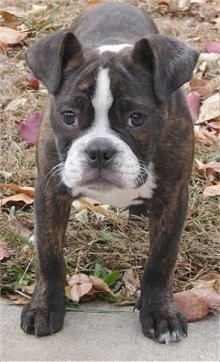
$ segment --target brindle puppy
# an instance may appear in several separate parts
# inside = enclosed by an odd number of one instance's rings
[[[92,8],[77,19],[70,29],[59,31],[40,40],[27,51],[26,60],[34,75],[45,84],[50,94],[48,104],[40,127],[37,151],[38,176],[36,186],[35,212],[36,216],[35,232],[37,260],[36,288],[33,296],[22,312],[21,327],[25,332],[39,336],[55,333],[62,328],[65,314],[64,286],[66,281],[66,271],[63,256],[63,241],[72,201],[81,196],[87,196],[116,207],[129,207],[131,216],[145,214],[149,209],[150,227],[150,255],[143,275],[139,308],[143,334],[162,343],[180,341],[187,333],[187,326],[183,316],[174,303],[172,291],[173,275],[187,208],[188,186],[193,160],[193,124],[182,92],[179,88],[191,78],[198,54],[192,47],[174,39],[159,34],[155,25],[149,17],[131,5],[118,3],[100,5]]]

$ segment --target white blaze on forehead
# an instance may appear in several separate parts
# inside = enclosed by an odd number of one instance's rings
[[[110,52],[117,53],[121,51],[122,50],[127,47],[131,47],[133,45],[129,44],[114,44],[112,45],[104,45],[99,47],[98,49],[100,54],[101,54],[107,51]]]
[[[94,97],[92,99],[92,104],[94,108],[95,115],[93,129],[94,127],[100,129],[100,127],[105,129],[109,127],[108,112],[113,102],[113,98],[110,87],[110,83],[109,70],[108,68],[102,68],[102,66],[99,70],[97,77]]]

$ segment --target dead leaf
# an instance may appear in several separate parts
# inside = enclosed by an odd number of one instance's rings
[[[98,202],[95,200],[88,198],[80,198],[79,200],[82,205],[86,208],[98,214],[104,215],[107,219],[112,220],[119,222],[123,221],[122,220],[122,217],[118,215],[118,214],[111,210],[108,210],[109,206],[107,205],[102,205]]]
[[[204,165],[203,169],[205,174],[206,179],[210,182],[213,182],[218,180],[220,178],[216,175],[219,173],[220,173],[220,162],[214,161],[212,161]]]
[[[28,34],[28,32],[21,32],[17,30],[12,29],[7,27],[4,27],[0,26],[0,43],[8,45],[13,45],[21,43],[27,36]]]
[[[35,283],[34,283],[30,285],[21,285],[21,289],[23,293],[25,293],[29,295],[32,295],[34,291],[35,287]]]
[[[75,302],[79,302],[84,296],[89,296],[92,294],[94,294],[92,290],[93,289],[93,285],[91,281],[89,279],[88,275],[81,273],[77,273],[79,274],[75,274],[70,277],[68,277],[68,285],[65,289],[66,295],[67,297]]]
[[[95,296],[97,293],[101,293],[109,295],[114,295],[114,294],[110,289],[106,283],[101,279],[91,275],[89,276],[85,274],[81,273],[80,273],[70,276],[72,277],[67,277],[68,282],[68,286],[66,287],[65,288],[65,293],[67,297],[75,302],[78,302],[83,299],[84,300],[90,299],[90,298]]]
[[[215,119],[219,117],[220,117],[220,94],[218,93],[215,94],[205,100],[200,108],[200,111],[198,121],[197,119],[196,124],[204,123],[204,122]]]
[[[46,5],[34,5],[36,4],[32,5],[32,9],[26,12],[26,16],[31,16],[35,15],[44,14],[45,12],[48,8],[48,6]]]
[[[189,0],[172,0],[171,2],[170,0],[171,6],[171,10],[174,11],[185,11],[189,9],[191,4],[191,1]]]
[[[71,286],[75,285],[76,284],[89,283],[89,279],[88,275],[81,273],[77,273],[79,274],[74,274],[70,277],[68,279],[68,285]]]
[[[4,183],[0,183],[0,188],[4,188],[12,190],[16,192],[21,192],[25,193],[29,196],[34,198],[35,193],[35,189],[34,187],[24,186],[19,186],[15,184],[9,183],[10,184]]]
[[[12,177],[12,173],[5,170],[0,170],[0,177],[1,177],[5,179],[11,178]]]
[[[9,254],[7,250],[7,244],[4,242],[0,242],[0,261],[4,259],[9,258]]]
[[[197,121],[199,113],[200,101],[200,95],[196,92],[190,92],[186,97],[188,106],[193,120],[195,122]]]
[[[203,62],[206,62],[207,63],[215,61],[219,59],[219,55],[214,53],[200,53],[197,65],[196,64],[196,68],[201,66]],[[202,66],[202,68],[201,71],[203,68]]]
[[[0,207],[5,205],[9,203],[16,204],[21,202],[27,205],[29,205],[33,203],[34,201],[34,199],[26,194],[24,193],[21,193],[17,194],[4,198],[0,200]]]
[[[220,279],[220,275],[216,273],[207,273],[209,274],[204,274],[203,276],[196,280],[197,281],[192,282],[192,285],[195,287],[199,285],[203,285],[206,282],[212,282],[214,284],[215,281]]]
[[[40,83],[39,80],[32,76],[31,76],[28,81],[29,85],[30,88],[36,90],[40,89],[39,88]]]
[[[197,64],[195,68],[196,77],[199,78],[203,78],[205,74],[205,76],[207,79],[211,79],[213,84],[214,82],[215,84],[215,79],[212,79],[217,76],[216,71],[219,67],[220,57],[220,55],[216,53],[200,53],[200,55]],[[218,89],[218,85],[214,86],[214,87]],[[213,74],[213,76],[210,75]]]
[[[32,146],[36,144],[37,136],[38,129],[41,121],[42,116],[41,113],[37,112],[36,112],[31,116],[30,116],[25,120],[21,123],[20,130],[20,134],[22,138],[26,141],[29,146]]]
[[[204,302],[207,306],[208,308],[212,308],[214,306],[219,305],[219,313],[220,311],[220,295],[218,292],[217,293],[213,287],[205,287],[203,288],[201,287],[197,289],[193,288],[193,293],[200,297]]]
[[[4,198],[0,200],[0,207],[5,205],[8,203],[12,203],[14,204],[22,202],[23,203],[29,205],[33,203],[34,201],[34,197],[35,189],[32,187],[22,187],[15,184],[10,184],[0,183],[0,188],[5,188],[10,189],[16,192],[17,192],[17,194],[10,196]]]
[[[188,291],[184,291],[177,293],[174,294],[174,300],[184,315],[188,323],[189,322],[193,322],[201,319],[205,317],[209,313],[209,309],[208,307],[201,297],[194,293],[190,290],[186,290]]]
[[[18,294],[13,294],[6,292],[5,294],[7,297],[8,298],[12,301],[13,301],[14,304],[20,305],[24,305],[28,303],[28,298],[23,297],[25,296],[16,295]]]
[[[210,288],[212,287],[219,295],[220,293],[220,275],[215,273],[211,274],[206,274],[204,275],[199,279],[192,283],[194,287],[193,286],[193,290],[200,289],[205,289]]]
[[[208,130],[203,127],[202,127],[199,125],[195,125],[194,127],[194,131],[195,139],[208,145],[215,144],[216,144],[220,143],[220,139],[216,133],[211,130]]]
[[[197,159],[195,159],[196,167],[197,171],[203,172],[204,176],[209,183],[213,183],[215,185],[207,186],[206,186],[203,193],[203,197],[213,196],[217,196],[220,195],[220,184],[219,180],[220,168],[220,162],[215,161],[211,161],[206,164],[203,163]]]
[[[15,99],[8,103],[8,104],[5,109],[7,111],[14,111],[24,106],[27,100],[27,98],[17,98]]]
[[[138,274],[135,270],[131,269],[130,269],[126,271],[123,276],[124,288],[123,295],[131,297],[133,296],[137,296],[137,290],[140,289],[140,280]]]
[[[201,319],[211,312],[211,313],[220,314],[220,275],[216,274],[212,275],[216,279],[209,280],[211,276],[206,274],[197,281],[197,285],[193,288],[179,293],[174,293],[174,299],[182,311],[185,316],[187,321],[191,322]],[[204,278],[206,279],[204,282]]]
[[[220,16],[218,16],[211,20],[211,23],[215,25],[211,28],[219,30],[220,26]]]
[[[190,83],[190,87],[192,92],[194,93],[195,92],[199,93],[202,97],[206,99],[207,98],[214,94],[215,89],[213,85],[210,80],[207,79],[193,78]],[[198,118],[198,113],[197,116]]]
[[[90,6],[97,5],[101,3],[101,0],[88,0],[88,6]]]
[[[0,11],[0,25],[6,27],[10,28],[14,28],[21,24],[23,20],[20,18],[24,17],[24,13],[20,12],[17,8],[9,7],[8,8],[2,9]]]
[[[215,130],[219,130],[220,132],[220,119],[217,119],[217,120],[209,122],[207,122],[207,126]]]
[[[70,299],[71,299],[75,302],[79,302],[83,297],[87,295],[88,296],[92,289],[93,288],[92,283],[84,283],[80,284],[74,284],[71,289],[70,292]]]
[[[27,304],[29,300],[26,298],[22,296],[19,296],[15,301],[14,299],[14,304],[19,305],[26,305]]]
[[[101,279],[95,276],[91,275],[90,274],[89,279],[92,283],[93,287],[95,290],[95,291],[102,292],[105,294],[112,295],[114,294],[105,282]]]
[[[211,41],[207,41],[205,44],[205,50],[210,53],[220,53],[220,42]]]
[[[24,245],[26,246],[22,247],[22,252],[26,254],[31,254],[32,252],[32,247],[31,249],[30,245]],[[27,239],[29,240],[30,232],[29,232],[28,236],[26,233],[25,236],[21,234],[23,236]]]
[[[70,299],[71,286],[70,285],[66,285],[65,288],[65,293],[66,297]]]
[[[209,183],[218,182],[219,177],[218,174],[219,172],[220,174],[220,162],[216,161],[211,161],[206,164],[204,164],[200,161],[197,159],[195,159],[195,162],[199,171],[203,171],[205,177],[207,181],[211,182]]]
[[[216,184],[218,185],[207,186],[204,191],[203,194],[203,196],[204,198],[209,197],[216,196],[220,196],[220,183]]]

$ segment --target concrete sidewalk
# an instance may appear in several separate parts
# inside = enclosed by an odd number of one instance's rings
[[[161,345],[143,336],[139,322],[139,312],[132,312],[132,308],[125,308],[115,307],[108,304],[90,303],[81,307],[87,312],[67,312],[65,319],[65,326],[62,331],[52,336],[48,337],[37,338],[23,333],[19,327],[21,308],[12,304],[6,300],[0,299],[1,317],[0,344],[0,361],[132,361],[207,361],[219,361],[220,357],[220,340],[219,336],[220,328],[220,319],[215,316],[210,316],[203,320],[198,322],[189,324],[189,330],[188,337],[179,343],[170,345]],[[98,310],[111,311],[111,313],[92,313],[91,310]]]

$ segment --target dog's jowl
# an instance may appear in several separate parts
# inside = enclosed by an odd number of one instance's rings
[[[143,333],[161,343],[180,341],[187,333],[187,326],[183,316],[173,302],[172,289],[172,280],[187,207],[188,185],[193,159],[193,126],[183,93],[179,88],[191,78],[198,54],[192,47],[172,38],[160,35],[153,21],[139,10],[128,4],[114,3],[99,5],[82,14],[69,29],[59,31],[41,39],[26,52],[26,60],[33,74],[45,84],[50,95],[39,132],[37,155],[38,176],[36,185],[35,220],[35,230],[37,265],[36,288],[33,296],[22,312],[21,327],[25,332],[39,336],[55,333],[62,328],[65,314],[65,302],[64,289],[66,272],[63,256],[63,239],[70,211],[72,200],[81,196],[87,196],[116,207],[129,207],[130,215],[142,215],[149,209],[150,252],[142,280],[140,301],[138,305]]]

